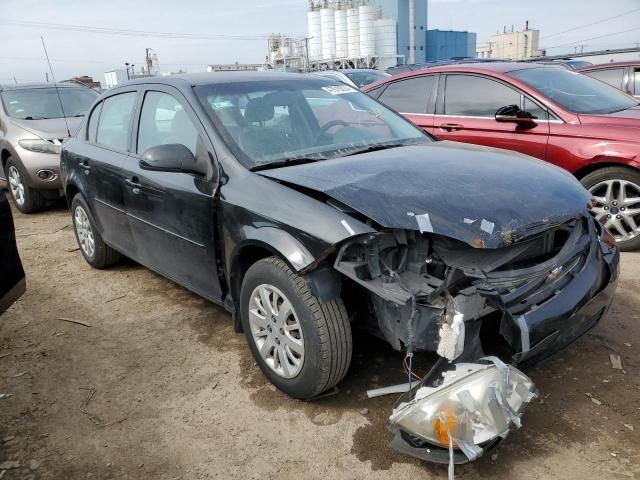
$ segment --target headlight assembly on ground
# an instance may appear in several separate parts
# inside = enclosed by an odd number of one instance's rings
[[[23,139],[18,141],[19,145],[23,148],[30,151],[34,152],[52,154],[60,154],[61,147],[59,144],[55,144],[49,141],[41,139]]]
[[[505,438],[512,426],[520,428],[520,418],[526,405],[536,396],[532,380],[514,367],[506,365],[494,357],[488,357],[492,364],[461,363],[456,365],[455,369],[443,373],[443,383],[437,387],[423,387],[417,390],[413,399],[409,402],[400,404],[393,412],[390,418],[391,425],[434,446],[442,447],[450,450],[450,463],[453,464],[453,452],[458,449],[471,461],[483,454],[483,446],[492,444],[500,438]]]

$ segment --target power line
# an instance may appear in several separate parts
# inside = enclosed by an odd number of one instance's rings
[[[566,30],[548,35],[540,38],[542,39],[546,39],[566,33],[598,24],[618,18],[627,15],[640,11],[640,7],[623,13],[614,16],[603,19],[587,24],[582,25]]]
[[[0,19],[0,24],[10,25],[34,28],[38,28],[79,32],[112,35],[144,37],[150,37],[176,39],[219,40],[264,40],[270,38],[271,34],[255,35],[238,35],[216,34],[202,34],[171,32],[149,31],[118,28],[81,25],[62,24],[52,23]]]
[[[548,49],[555,48],[564,47],[582,43],[583,42],[608,37],[628,33],[633,31],[640,30],[640,27],[636,27],[631,29],[623,31],[615,32],[588,38],[579,40],[572,42],[551,46],[544,47]]]
[[[111,61],[105,60],[95,60],[73,59],[53,59],[52,57],[51,61],[57,63],[80,63],[120,65],[123,60],[115,60]],[[25,61],[42,62],[43,58],[33,57],[0,56],[0,59],[7,60],[18,60]],[[162,65],[185,66],[206,66],[206,62],[193,63],[183,62],[172,63],[163,61]]]

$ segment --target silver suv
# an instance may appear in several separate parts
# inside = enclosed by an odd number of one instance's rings
[[[62,195],[59,167],[60,148],[62,141],[77,130],[85,113],[99,94],[90,88],[73,85],[58,84],[58,93],[51,83],[44,84],[20,84],[0,87],[0,157],[2,169],[0,171],[0,188],[7,186],[18,209],[24,213],[32,213],[43,209],[47,199],[57,198]]]

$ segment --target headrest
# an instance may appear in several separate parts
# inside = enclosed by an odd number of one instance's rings
[[[249,101],[247,104],[244,115],[245,120],[250,123],[269,121],[274,117],[274,104],[265,100],[265,98],[257,98]]]

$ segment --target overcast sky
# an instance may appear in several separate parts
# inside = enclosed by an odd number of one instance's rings
[[[123,67],[125,61],[142,66],[146,48],[151,47],[158,53],[161,71],[203,71],[208,63],[262,63],[266,54],[266,35],[276,32],[299,36],[307,35],[305,0],[0,0],[0,82],[19,81],[43,81],[47,70],[40,37],[44,35],[57,79],[61,80],[72,76],[88,74],[103,82],[103,72]],[[574,52],[574,45],[589,50],[635,46],[640,40],[640,0],[429,0],[429,28],[470,30],[478,33],[478,43],[483,43],[504,26],[522,28],[526,19],[531,26],[541,30],[541,47],[547,47],[550,54]],[[118,35],[67,29],[67,25],[91,30],[96,27],[154,32],[221,36],[205,39]],[[635,9],[637,11],[606,21],[600,21]]]

